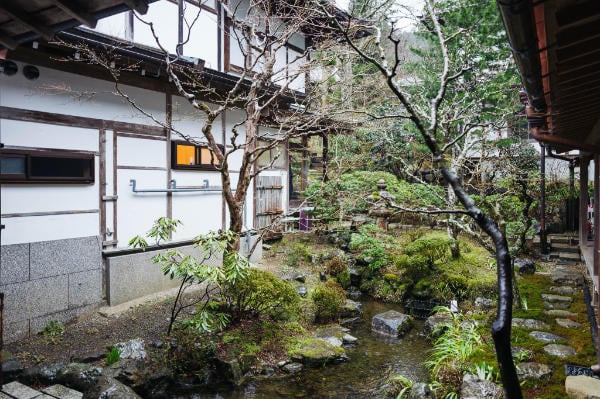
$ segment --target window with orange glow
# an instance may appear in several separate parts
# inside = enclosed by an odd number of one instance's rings
[[[172,168],[177,169],[195,169],[214,170],[218,162],[216,158],[208,147],[199,145],[190,144],[186,142],[180,142],[172,141]],[[222,151],[224,151],[224,147],[220,146]]]

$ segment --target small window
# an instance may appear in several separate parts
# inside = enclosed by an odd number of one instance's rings
[[[218,164],[218,160],[211,150],[206,146],[196,145],[187,142],[173,141],[172,144],[172,168],[177,169],[186,169],[215,170]],[[221,151],[224,151],[224,147],[220,146]]]
[[[3,150],[0,154],[0,181],[5,182],[32,183],[40,182],[47,183],[94,183],[94,153],[60,150],[10,150]]]

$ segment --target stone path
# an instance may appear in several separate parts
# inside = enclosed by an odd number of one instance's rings
[[[554,286],[548,287],[548,291],[541,294],[545,314],[554,317],[552,325],[544,321],[535,319],[513,318],[513,328],[531,330],[528,335],[537,341],[547,344],[543,348],[543,352],[561,359],[566,359],[577,354],[577,350],[571,346],[566,332],[564,337],[550,333],[555,325],[568,329],[581,329],[583,325],[573,319],[579,315],[571,310],[574,294],[580,292],[584,283],[584,277],[580,268],[576,267],[568,260],[558,260],[555,270],[550,274]],[[591,377],[577,376],[577,384],[570,375],[565,382],[569,397],[581,398],[586,397],[599,397],[600,380]],[[516,365],[519,377],[523,380],[549,380],[553,369],[550,365],[523,361]],[[588,386],[593,388],[582,394],[581,390],[585,391]],[[595,380],[590,381],[584,379]]]
[[[79,392],[61,385],[53,385],[38,391],[16,381],[3,385],[0,394],[0,399],[83,399],[83,394]]]

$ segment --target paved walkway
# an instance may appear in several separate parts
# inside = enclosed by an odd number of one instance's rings
[[[79,392],[61,385],[53,385],[38,391],[16,381],[3,385],[0,394],[0,399],[83,399],[83,394]]]

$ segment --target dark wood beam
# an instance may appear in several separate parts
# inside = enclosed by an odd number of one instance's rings
[[[556,14],[556,20],[561,30],[569,27],[578,26],[594,22],[600,20],[600,9],[598,6],[598,2],[594,0],[589,0],[585,2],[577,2],[578,4],[560,9]]]
[[[81,23],[91,28],[95,28],[97,23],[97,18],[90,13],[82,9],[79,5],[72,1],[68,3],[63,0],[51,0],[52,5],[53,4],[71,17],[75,19]]]
[[[29,29],[37,33],[43,38],[48,41],[52,40],[54,36],[54,33],[40,22],[32,17],[26,14],[19,10],[12,8],[10,5],[3,2],[0,8],[14,20],[24,25]]]
[[[581,69],[587,66],[592,65],[596,65],[600,63],[600,49],[596,48],[596,49],[587,52],[580,55],[567,60],[558,60],[557,68],[560,73],[565,73],[569,71]]]
[[[128,6],[129,8],[138,12],[142,14],[145,14],[148,10],[148,4],[145,2],[141,0],[122,0],[124,4]]]

